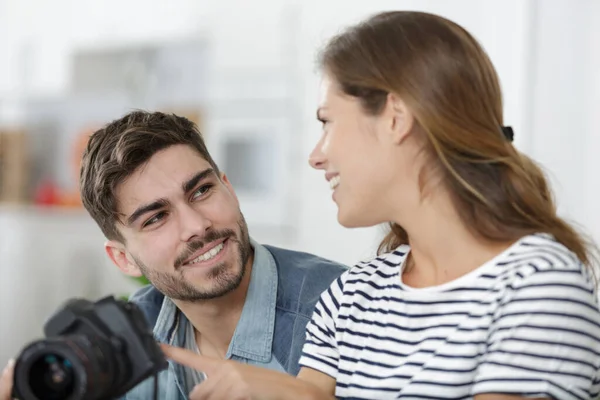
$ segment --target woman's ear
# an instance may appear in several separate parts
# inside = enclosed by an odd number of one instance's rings
[[[112,261],[121,271],[127,275],[134,277],[138,277],[142,276],[142,272],[136,264],[128,255],[123,244],[116,241],[110,240],[105,243],[105,250],[107,254]]]
[[[412,132],[414,124],[414,116],[411,110],[407,106],[405,102],[398,96],[396,94],[390,93],[388,95],[386,107],[389,109],[385,110],[391,115],[390,126],[391,139],[394,144],[399,144]]]

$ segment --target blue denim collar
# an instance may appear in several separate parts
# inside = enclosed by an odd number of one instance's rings
[[[278,279],[278,274],[274,258],[265,247],[251,240],[254,251],[254,259],[252,267],[250,282],[244,306],[228,351],[227,358],[233,355],[261,362],[267,362],[271,359],[271,355],[275,321]]]
[[[227,353],[226,358],[234,356],[264,363],[272,359],[272,346],[275,323],[278,277],[277,269],[274,258],[266,248],[250,238],[251,244],[254,250],[254,258],[251,273],[251,277],[243,309]],[[178,335],[188,322],[186,318],[169,298],[165,296],[154,329],[154,334],[157,340],[177,346],[183,346],[183,342],[179,344]]]

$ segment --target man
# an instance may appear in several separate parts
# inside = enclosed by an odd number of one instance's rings
[[[305,335],[305,327],[322,292],[345,270],[344,266],[312,255],[259,244],[251,238],[234,190],[225,174],[219,171],[195,125],[187,119],[173,115],[136,111],[110,123],[92,135],[83,157],[81,173],[81,193],[84,206],[97,223],[108,240],[105,246],[108,256],[124,273],[134,277],[143,275],[153,284],[136,292],[130,299],[144,311],[158,341],[187,349],[212,357],[235,360],[296,375]],[[161,373],[159,379],[159,399],[182,399],[205,378],[201,372],[171,362],[168,370]],[[125,398],[145,400],[153,397],[153,383],[151,379],[132,389]]]

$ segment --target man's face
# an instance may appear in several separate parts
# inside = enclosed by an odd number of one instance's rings
[[[112,241],[107,242],[107,253],[125,273],[135,276],[142,274],[161,292],[172,299],[192,302],[219,297],[237,288],[241,282],[252,253],[246,224],[233,189],[225,176],[220,179],[208,163],[191,146],[175,145],[156,153],[150,160],[135,171],[128,179],[118,186],[116,194],[121,221],[116,223],[125,240],[125,244]]]

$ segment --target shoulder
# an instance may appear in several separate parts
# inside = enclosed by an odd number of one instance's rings
[[[307,273],[312,273],[317,271],[321,271],[327,274],[332,274],[337,275],[348,269],[348,267],[342,264],[310,253],[299,251],[281,248],[269,245],[263,245],[272,255],[276,262],[279,269],[283,269],[284,274],[287,270],[292,273],[300,272]]]
[[[600,346],[600,311],[592,277],[587,268],[565,247],[547,235],[531,235],[523,238],[509,249],[493,266],[498,273],[494,274],[496,286],[492,292],[497,297],[492,304],[487,339],[486,350],[480,360],[474,393],[493,392],[506,386],[506,374],[521,374],[523,382],[544,382],[559,393],[578,393],[580,398],[589,398],[592,388],[597,394]]]
[[[143,313],[151,329],[153,329],[161,309],[164,298],[164,295],[160,292],[152,285],[147,285],[135,291],[129,298],[129,302],[134,303]]]
[[[409,245],[402,245],[397,248],[389,252],[381,254],[369,259],[361,261],[354,265],[348,272],[347,279],[360,275],[366,277],[388,277],[388,273],[394,272],[396,275],[404,262],[409,251]]]
[[[553,286],[553,290],[563,288],[559,290],[566,290],[576,287],[592,295],[595,291],[595,280],[590,269],[581,262],[571,251],[548,234],[535,234],[522,237],[497,264],[498,277],[497,282],[511,291],[535,285],[540,288]]]
[[[288,311],[292,311],[310,318],[314,307],[322,292],[328,288],[331,283],[348,270],[348,267],[340,263],[309,253],[280,248],[268,245],[263,245],[272,255],[277,268],[278,278],[278,306]]]
[[[279,248],[268,245],[264,245],[274,258],[280,278],[280,281],[295,278],[308,279],[312,281],[317,285],[323,281],[329,281],[326,286],[332,281],[348,269],[348,267],[337,262],[321,257],[309,253]]]
[[[381,289],[381,285],[389,281],[397,282],[402,266],[409,251],[409,246],[403,245],[387,253],[384,253],[370,259],[359,262],[349,269],[332,288],[347,294],[351,294],[358,290],[363,292],[369,288],[376,289]]]
[[[328,308],[328,314],[336,314],[338,309],[343,305],[368,302],[379,296],[378,292],[389,287],[393,287],[399,283],[399,276],[403,264],[409,250],[408,245],[402,245],[394,250],[363,261],[359,262],[346,271],[330,284],[329,288],[321,294],[320,307]]]

